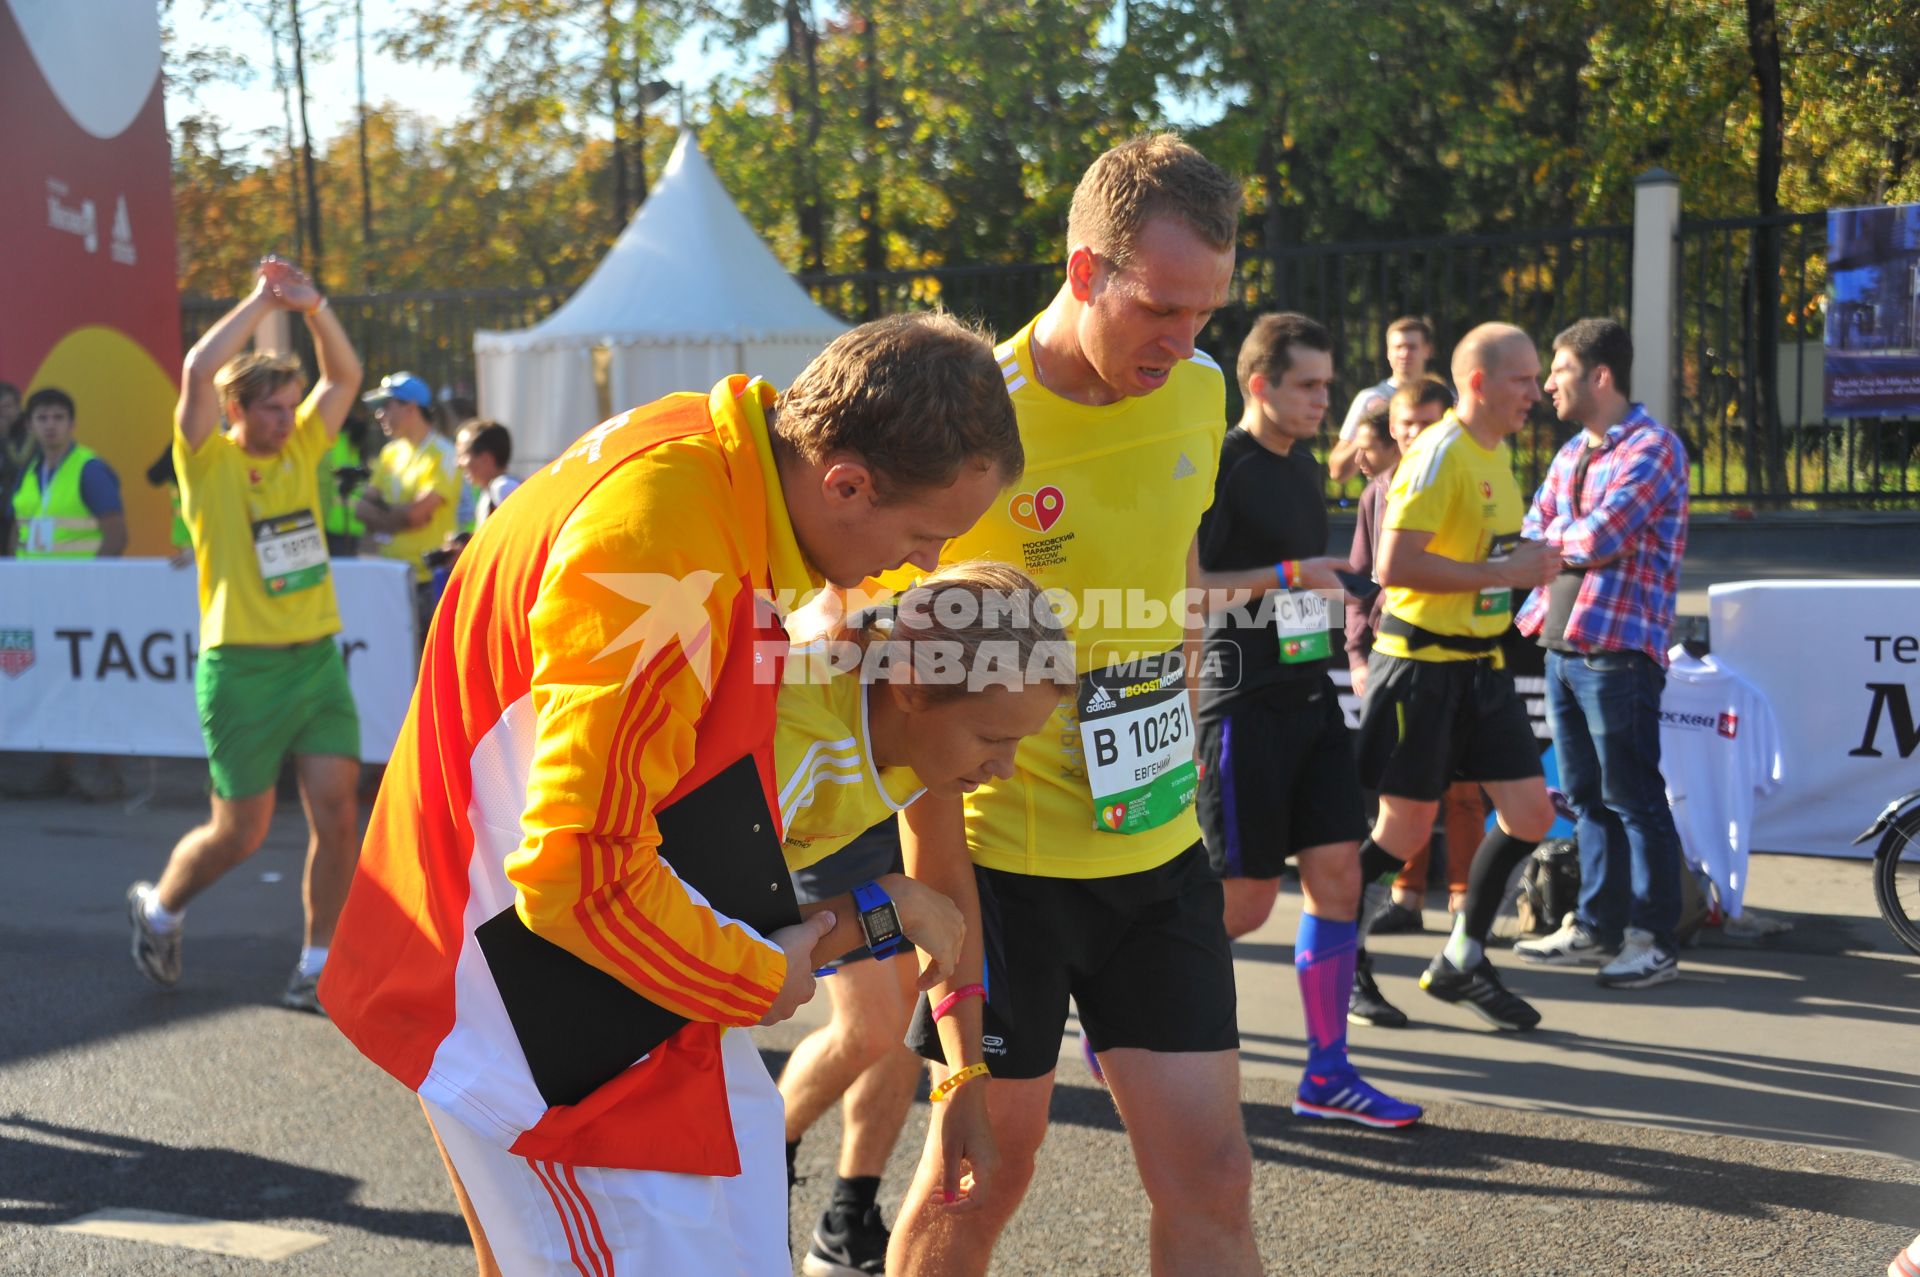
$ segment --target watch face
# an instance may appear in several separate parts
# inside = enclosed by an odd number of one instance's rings
[[[899,939],[901,935],[896,911],[890,902],[860,915],[862,925],[870,948],[876,948]]]

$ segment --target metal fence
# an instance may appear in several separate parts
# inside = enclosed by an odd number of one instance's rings
[[[1920,500],[1920,420],[1824,418],[1822,348],[1826,286],[1824,213],[1682,222],[1678,236],[1680,321],[1676,335],[1676,423],[1689,442],[1694,499],[1723,505],[1880,504]],[[1491,235],[1291,247],[1241,257],[1229,305],[1217,314],[1200,342],[1230,371],[1252,320],[1269,309],[1298,309],[1329,324],[1340,378],[1322,440],[1329,445],[1353,393],[1384,376],[1384,328],[1401,314],[1424,315],[1436,330],[1436,372],[1445,373],[1445,353],[1473,325],[1493,318],[1514,322],[1545,343],[1575,318],[1604,314],[1627,323],[1631,313],[1632,227],[1617,225]],[[560,289],[491,289],[334,296],[332,303],[373,376],[406,368],[455,393],[471,392],[475,330],[524,328],[553,311],[568,295]],[[1062,275],[1056,262],[802,276],[799,281],[819,304],[850,322],[938,305],[1010,335],[1048,303]],[[1571,433],[1544,404],[1513,443],[1515,473],[1528,493],[1537,486],[1554,451]],[[183,335],[190,344],[230,303],[190,298],[183,302]],[[1329,500],[1342,504],[1358,493],[1357,481],[1329,490]],[[1769,268],[1775,285],[1771,294],[1754,283]],[[1239,411],[1238,386],[1229,386],[1230,412]]]
[[[1828,282],[1826,262],[1827,214],[1816,213],[1682,222],[1679,231],[1680,325],[1676,336],[1677,424],[1689,442],[1695,498],[1739,506],[1909,505],[1920,493],[1920,421],[1910,418],[1827,418],[1824,408],[1824,344]]]
[[[477,330],[512,330],[538,322],[565,301],[571,290],[502,288],[331,295],[328,301],[365,364],[370,382],[394,371],[411,371],[437,389],[471,398],[474,384],[473,337]],[[189,347],[234,303],[218,299],[182,298],[182,345]],[[312,352],[304,324],[293,325],[294,348],[312,368]]]
[[[800,281],[819,305],[849,322],[861,322],[891,314],[940,306],[952,313],[978,321],[1003,338],[1014,333],[1045,306],[1061,282],[1061,267],[1055,263],[1019,263],[799,276]]]
[[[1422,316],[1434,327],[1436,353],[1431,370],[1448,379],[1447,354],[1468,329],[1492,319],[1514,323],[1544,341],[1578,317],[1606,315],[1627,323],[1631,307],[1631,226],[1600,226],[1562,230],[1288,248],[1244,261],[1240,271],[1241,301],[1215,321],[1211,334],[1225,368],[1254,318],[1270,309],[1296,310],[1323,320],[1333,332],[1342,397],[1336,399],[1322,436],[1330,443],[1352,395],[1385,376],[1384,347],[1386,326],[1402,315]],[[1529,494],[1537,487],[1556,448],[1572,433],[1542,409],[1512,442],[1515,473]],[[1357,479],[1343,493],[1350,498],[1359,490]]]
[[[1353,395],[1385,376],[1384,343],[1386,326],[1402,315],[1424,316],[1434,325],[1437,351],[1444,352],[1474,324],[1498,317],[1549,337],[1576,317],[1607,314],[1626,322],[1630,309],[1631,227],[1605,226],[1570,230],[1298,247],[1241,257],[1229,305],[1218,312],[1199,342],[1229,371],[1235,367],[1240,345],[1257,316],[1273,309],[1298,310],[1327,322],[1333,336],[1339,379],[1322,442],[1329,447]],[[1060,265],[1047,263],[802,277],[817,302],[850,320],[936,305],[982,321],[1002,336],[1014,332],[1047,303],[1062,278]],[[1514,441],[1515,471],[1529,492],[1538,485],[1554,450],[1569,433],[1544,412]],[[1328,491],[1336,503],[1356,496],[1362,484],[1356,480]],[[1238,387],[1229,389],[1230,412],[1239,412]]]

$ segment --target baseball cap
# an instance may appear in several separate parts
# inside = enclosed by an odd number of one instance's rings
[[[431,405],[433,396],[429,386],[424,380],[408,372],[397,372],[383,378],[378,388],[363,396],[363,402],[376,407],[391,399],[397,399],[414,404],[424,409]]]

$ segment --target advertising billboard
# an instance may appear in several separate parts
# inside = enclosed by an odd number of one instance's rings
[[[1920,416],[1920,204],[1829,211],[1828,252],[1830,291],[1827,309],[1825,351],[1826,412],[1828,416]]]
[[[164,119],[159,18],[155,0],[0,0],[0,173],[0,297],[0,377],[29,392],[49,385],[67,391],[76,403],[76,439],[102,456],[119,475],[130,535],[129,554],[166,554],[170,516],[168,494],[147,484],[144,474],[168,443],[181,356],[169,151]]]

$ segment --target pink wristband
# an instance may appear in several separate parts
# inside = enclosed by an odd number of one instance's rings
[[[985,997],[986,990],[983,985],[977,983],[964,986],[944,997],[932,1012],[932,1018],[937,1021],[943,1018],[960,1002],[971,997]]]

